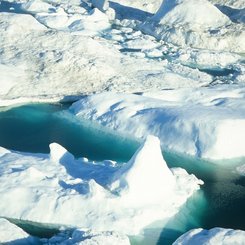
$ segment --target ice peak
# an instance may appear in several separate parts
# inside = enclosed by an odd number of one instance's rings
[[[65,148],[57,143],[52,143],[49,145],[50,151],[50,159],[53,161],[58,162],[56,161],[61,162],[59,161],[64,160],[68,158],[68,159],[72,159],[73,160],[74,158],[72,154],[68,152]]]
[[[171,190],[175,182],[174,177],[163,158],[160,145],[160,141],[156,136],[149,135],[141,146],[130,160],[130,161],[123,166],[115,175],[115,181],[112,185],[112,187],[122,193],[126,193],[130,196],[135,196],[139,201],[143,199],[154,200],[159,198],[159,193],[166,193]]]

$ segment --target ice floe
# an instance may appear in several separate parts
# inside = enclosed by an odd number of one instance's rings
[[[121,166],[117,163],[113,166],[101,163],[84,162],[80,160],[75,160],[71,154],[58,144],[51,144],[50,149],[50,155],[22,153],[7,151],[0,157],[0,193],[1,197],[0,210],[0,216],[43,223],[49,223],[73,228],[78,227],[84,231],[90,230],[94,232],[115,231],[130,235],[138,234],[142,229],[157,220],[167,220],[178,212],[187,199],[196,191],[203,182],[197,179],[194,175],[190,175],[183,169],[178,168],[169,170],[162,156],[159,139],[149,135],[146,141],[129,162]]]
[[[174,242],[173,245],[199,245],[197,244],[206,245],[214,245],[218,244],[227,245],[232,245],[234,244],[239,245],[243,245],[245,240],[245,231],[228,229],[220,228],[214,228],[210,230],[199,229],[195,229],[188,232],[183,235]]]
[[[70,109],[78,118],[93,120],[103,125],[119,132],[134,136],[138,138],[145,138],[149,133],[158,136],[161,140],[163,149],[179,153],[187,154],[197,157],[212,159],[227,159],[245,156],[244,146],[245,132],[245,109],[244,104],[245,92],[243,87],[236,86],[227,91],[228,85],[219,87],[194,89],[164,90],[155,93],[151,92],[140,95],[126,94],[106,93],[89,96],[73,104]]]

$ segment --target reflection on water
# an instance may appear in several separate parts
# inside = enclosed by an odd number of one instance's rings
[[[87,157],[94,160],[112,159],[122,162],[128,161],[139,145],[139,142],[133,141],[125,137],[115,136],[111,131],[106,131],[87,122],[78,122],[66,111],[63,111],[68,107],[63,105],[32,104],[13,108],[0,112],[0,146],[19,151],[49,153],[48,145],[52,142],[56,142],[61,144],[77,157]],[[165,152],[164,157],[170,167],[183,167],[190,173],[194,174],[205,182],[200,191],[191,197],[178,214],[166,223],[160,221],[145,229],[144,236],[131,237],[132,244],[139,245],[163,244],[166,245],[170,244],[182,234],[190,229],[202,227],[208,229],[215,227],[219,227],[239,229],[245,230],[245,219],[244,215],[245,197],[245,177],[238,176],[234,171],[236,164],[245,163],[245,159],[238,159],[231,162],[225,162],[213,163],[167,152]],[[42,236],[50,236],[50,230],[46,231],[38,226],[29,223],[24,225],[25,229],[34,234],[42,234]]]

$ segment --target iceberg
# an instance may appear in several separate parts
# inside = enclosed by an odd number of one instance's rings
[[[69,109],[76,117],[94,121],[102,125],[121,133],[139,138],[145,138],[150,134],[155,135],[161,139],[163,149],[168,151],[190,155],[196,157],[215,160],[237,158],[245,156],[244,146],[245,132],[245,109],[244,105],[245,93],[244,87],[234,86],[233,89],[227,90],[228,86],[218,86],[220,87],[193,89],[165,90],[157,92],[142,93],[143,95],[111,93],[106,93],[89,96],[73,104]]]
[[[243,245],[245,240],[245,231],[220,228],[215,228],[208,230],[203,229],[199,228],[201,229],[195,229],[188,232],[183,235],[174,242],[173,245],[195,245],[199,244],[206,245],[217,245],[215,244],[232,245],[234,244],[239,245]]]
[[[0,193],[1,197],[0,210],[0,216],[5,217],[55,225],[70,228],[78,228],[84,231],[103,232],[122,232],[128,235],[139,234],[141,230],[155,221],[160,220],[166,221],[179,211],[181,207],[203,182],[193,175],[189,175],[183,168],[169,169],[166,164],[161,153],[160,142],[155,136],[149,136],[129,162],[122,165],[118,164],[110,165],[101,163],[85,162],[81,159],[77,160],[61,146],[55,143],[50,145],[50,155],[25,153],[6,151],[0,156]]]

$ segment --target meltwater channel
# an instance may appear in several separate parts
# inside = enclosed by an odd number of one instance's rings
[[[79,122],[69,113],[67,104],[29,104],[16,107],[8,108],[0,108],[0,146],[17,151],[36,153],[49,153],[49,143],[55,142],[59,143],[72,153],[76,157],[86,157],[92,160],[102,160],[109,159],[124,162],[128,161],[134,153],[139,145],[139,142],[113,133],[95,125],[90,122]],[[166,245],[170,244],[182,234],[190,229],[202,227],[208,229],[216,227],[239,229],[245,230],[245,216],[244,212],[245,202],[245,177],[240,176],[234,172],[234,165],[241,161],[245,161],[245,159],[239,159],[233,162],[210,163],[199,159],[194,159],[190,157],[173,154],[168,152],[164,152],[164,157],[170,167],[183,167],[190,173],[194,174],[205,182],[200,191],[199,191],[190,198],[178,214],[174,217],[161,229],[156,227],[161,227],[161,221],[157,222],[155,227],[146,228],[144,238],[140,237],[131,237],[131,242],[136,245],[141,244],[152,244]],[[11,220],[33,235],[38,235],[44,237],[48,237],[58,231],[55,229],[46,229],[33,223],[25,224],[20,223],[22,222]]]

